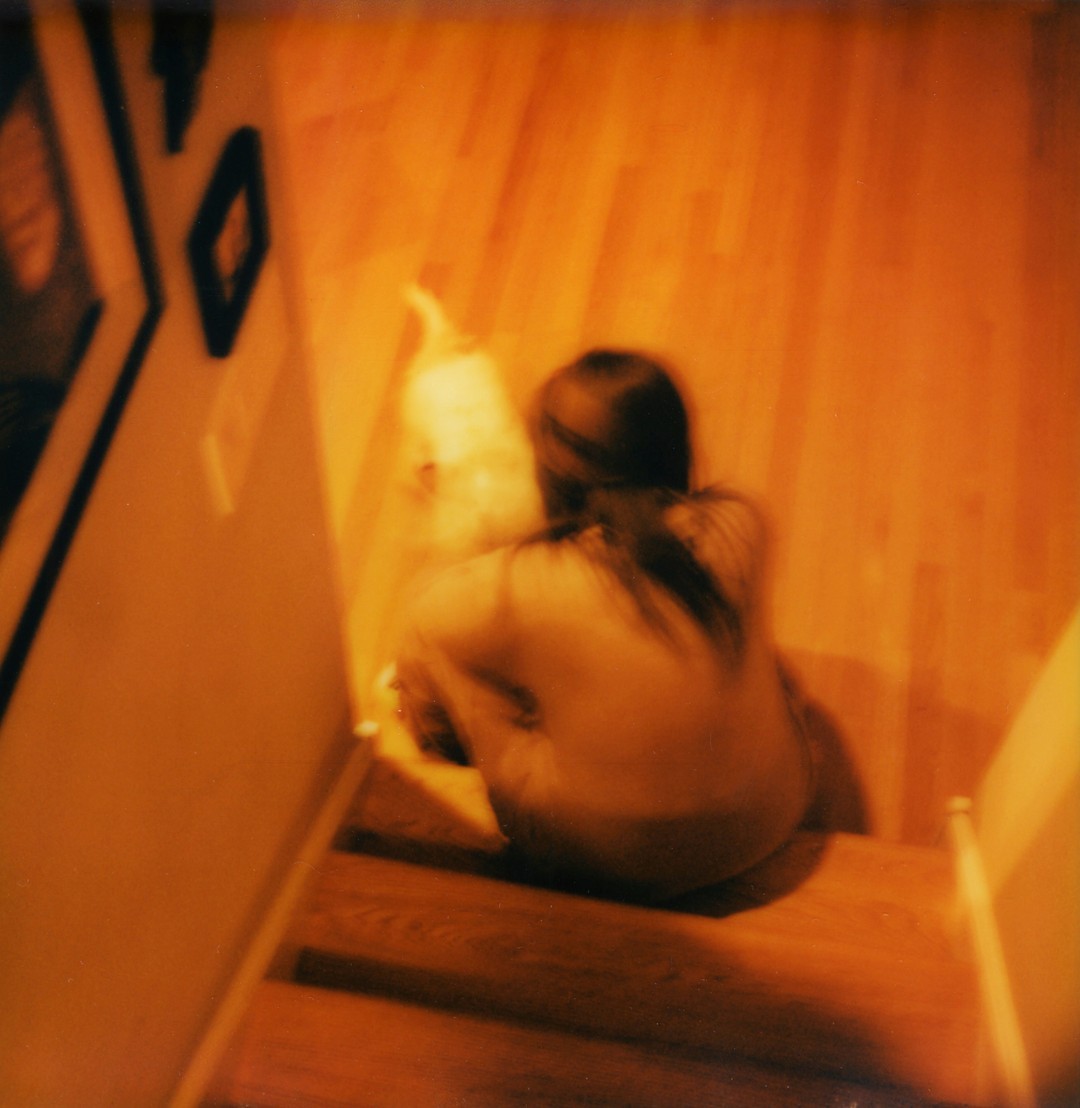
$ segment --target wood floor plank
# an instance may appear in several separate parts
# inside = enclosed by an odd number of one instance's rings
[[[735,1108],[758,1106],[858,1105],[862,1108],[890,1108],[917,1103],[898,1091],[860,1087],[838,1081],[762,1070],[742,1061],[706,1062],[629,1044],[572,1037],[561,1032],[502,1023],[385,1000],[269,982],[263,986],[206,1103],[218,1106],[380,1106],[500,1108],[506,1105],[604,1105],[632,1108],[714,1104]]]
[[[721,919],[633,907],[372,857],[329,855],[289,941],[302,949],[298,973],[309,982],[380,992],[421,1002],[641,1043],[665,1043],[704,1056],[732,1055],[850,1080],[900,1085],[921,1096],[962,1103],[974,1086],[976,1067],[975,987],[970,966],[943,950],[939,941],[904,923],[904,902],[859,901],[857,865],[844,903],[831,903],[826,892],[792,892],[767,906]]]

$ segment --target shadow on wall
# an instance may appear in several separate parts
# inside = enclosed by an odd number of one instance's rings
[[[901,679],[853,658],[792,650],[783,652],[783,660],[807,708],[812,741],[818,761],[819,787],[807,829],[860,833],[921,846],[943,846],[947,803],[952,796],[972,796],[1002,737],[992,720],[949,704],[942,696],[939,667],[913,663],[910,673]]]
[[[992,752],[996,741],[990,724],[947,704],[937,695],[934,682],[922,680],[917,672],[905,687],[882,672],[853,659],[792,651],[781,653],[781,667],[804,716],[814,762],[815,792],[807,813],[795,837],[760,864],[717,887],[684,896],[666,907],[713,916],[726,915],[773,901],[797,889],[817,870],[828,844],[821,834],[842,833],[878,837],[921,845],[940,845],[948,796],[972,794],[980,758]]]
[[[802,825],[803,830],[823,832],[843,832],[855,834],[869,834],[870,827],[865,794],[847,744],[838,723],[823,704],[804,695],[802,709],[814,770],[814,795]]]

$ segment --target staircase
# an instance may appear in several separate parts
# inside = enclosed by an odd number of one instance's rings
[[[316,874],[269,977],[262,982],[206,1097],[207,1105],[245,1105],[889,1105],[986,1103],[980,1092],[980,1038],[974,969],[954,926],[954,881],[948,853],[853,836],[801,834],[784,850],[736,880],[657,910],[600,900],[513,882],[499,851],[501,842],[474,772],[450,765],[378,762]]]

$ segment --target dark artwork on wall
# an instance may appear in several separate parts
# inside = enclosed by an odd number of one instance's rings
[[[170,154],[183,150],[184,136],[198,106],[201,76],[208,60],[213,27],[213,0],[153,0],[153,36],[151,60],[153,71],[164,80],[163,101],[166,147]]]
[[[198,212],[188,240],[188,250],[208,351],[218,358],[230,354],[270,243],[266,196],[259,134],[254,128],[245,127],[235,131],[226,144]]]
[[[0,717],[6,711],[165,305],[107,4],[49,3],[47,19],[36,20],[24,0],[0,0],[0,651]]]
[[[0,336],[0,542],[30,480],[97,320],[99,305],[72,203],[58,140],[28,19],[24,16],[0,20]]]

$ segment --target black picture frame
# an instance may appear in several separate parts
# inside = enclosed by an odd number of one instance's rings
[[[72,194],[71,178],[58,132],[28,8],[19,4],[0,17],[0,336],[0,523],[0,544],[29,484],[101,315],[102,305]]]
[[[185,135],[197,110],[200,98],[201,78],[209,57],[214,23],[214,0],[151,0],[153,37],[151,55],[152,70],[163,81],[162,100],[166,149],[171,155],[183,151]]]
[[[225,144],[186,243],[207,347],[210,354],[223,359],[231,353],[271,242],[260,136],[256,129],[247,125],[234,132]]]
[[[85,0],[63,0],[48,6],[48,18],[37,19],[37,7],[22,0],[0,12],[0,16],[25,20],[42,73],[57,154],[63,168],[65,186],[93,276],[94,302],[74,334],[63,398],[49,422],[48,434],[0,544],[0,719],[5,715],[162,314],[165,300],[108,6]]]

